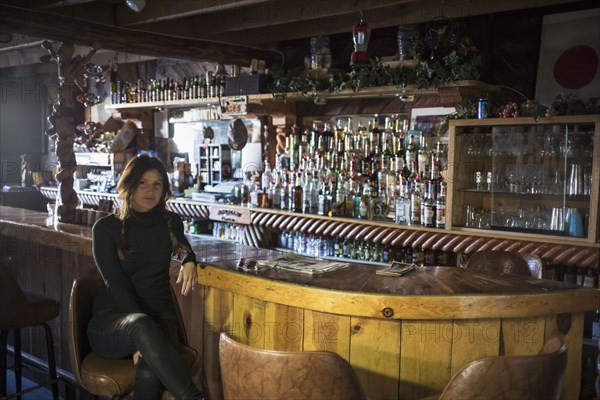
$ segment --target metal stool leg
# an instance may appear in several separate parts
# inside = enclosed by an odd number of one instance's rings
[[[47,323],[43,323],[42,325],[45,331],[46,343],[47,354],[48,362],[49,375],[53,397],[53,400],[59,400],[58,389],[58,383],[56,367],[55,354],[54,349],[52,332],[50,327]]]
[[[14,367],[15,375],[16,393],[20,393],[22,391],[22,367],[21,344],[21,338],[20,329],[13,329],[14,341]],[[20,394],[17,396],[17,400],[21,400],[21,396]]]
[[[0,334],[0,398],[6,397],[7,387],[7,342],[9,331],[2,331]]]

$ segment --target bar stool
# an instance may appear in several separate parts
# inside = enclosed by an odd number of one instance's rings
[[[327,351],[280,351],[257,349],[237,342],[224,333],[220,333],[219,354],[224,396],[225,400],[242,399],[262,399],[281,400],[294,399],[365,400],[365,394],[351,365],[338,354]]]
[[[529,276],[542,279],[543,265],[541,258],[537,255],[507,251],[480,251],[472,254],[466,264],[465,268],[474,268],[507,274],[511,274]]]
[[[34,391],[48,384],[39,384],[23,390],[22,385],[22,365],[20,328],[39,326],[44,327],[48,362],[49,382],[54,400],[58,400],[58,384],[52,332],[47,322],[57,317],[60,312],[60,303],[43,295],[23,291],[5,266],[0,263],[0,302],[2,309],[0,316],[0,397],[5,398],[11,398],[16,397],[20,399],[22,394]],[[14,336],[14,364],[16,387],[16,393],[6,396],[8,367],[7,362],[7,348],[8,334],[12,329]]]
[[[455,374],[440,395],[429,397],[422,400],[451,400],[456,399],[467,400],[500,398],[508,400],[535,400],[540,399],[559,400],[561,392],[566,368],[567,356],[567,347],[559,338],[552,338],[546,342],[541,351],[537,355],[515,356],[496,356],[482,358],[471,362],[466,365]]]
[[[132,392],[134,388],[136,369],[132,359],[109,359],[101,357],[93,352],[87,338],[87,326],[92,314],[93,300],[98,287],[103,284],[100,275],[86,275],[78,278],[74,281],[70,297],[69,312],[69,321],[71,337],[70,345],[72,366],[76,380],[82,388],[94,395],[119,398]],[[200,367],[200,360],[196,350],[188,346],[188,343],[182,316],[172,286],[171,293],[175,305],[178,322],[180,345],[180,353],[192,376],[198,372]],[[164,391],[162,400],[171,400],[174,396],[168,391]]]

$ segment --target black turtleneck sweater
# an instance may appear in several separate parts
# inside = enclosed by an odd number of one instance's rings
[[[105,283],[97,292],[94,304],[94,314],[103,310],[109,310],[119,313],[145,313],[159,319],[165,313],[172,313],[169,283],[169,268],[172,249],[167,222],[161,209],[156,207],[145,213],[135,212],[128,222],[128,227],[126,240],[130,253],[124,261],[118,258],[118,247],[121,240],[122,222],[113,214],[98,220],[93,227],[93,254],[98,269]],[[182,221],[177,214],[168,211],[167,215],[171,220],[172,232],[182,245],[190,246],[184,234]],[[195,255],[192,251],[182,262],[196,262]]]

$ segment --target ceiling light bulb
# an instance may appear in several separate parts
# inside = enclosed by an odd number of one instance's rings
[[[139,13],[140,12],[145,8],[146,4],[146,0],[125,0],[125,2],[128,7],[135,12]]]

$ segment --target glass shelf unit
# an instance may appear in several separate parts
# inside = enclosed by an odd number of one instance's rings
[[[447,224],[448,229],[464,228],[571,237],[593,242],[598,242],[598,180],[600,176],[600,115],[588,116],[569,116],[542,118],[536,122],[531,118],[453,120],[450,124],[449,186],[452,215]]]

